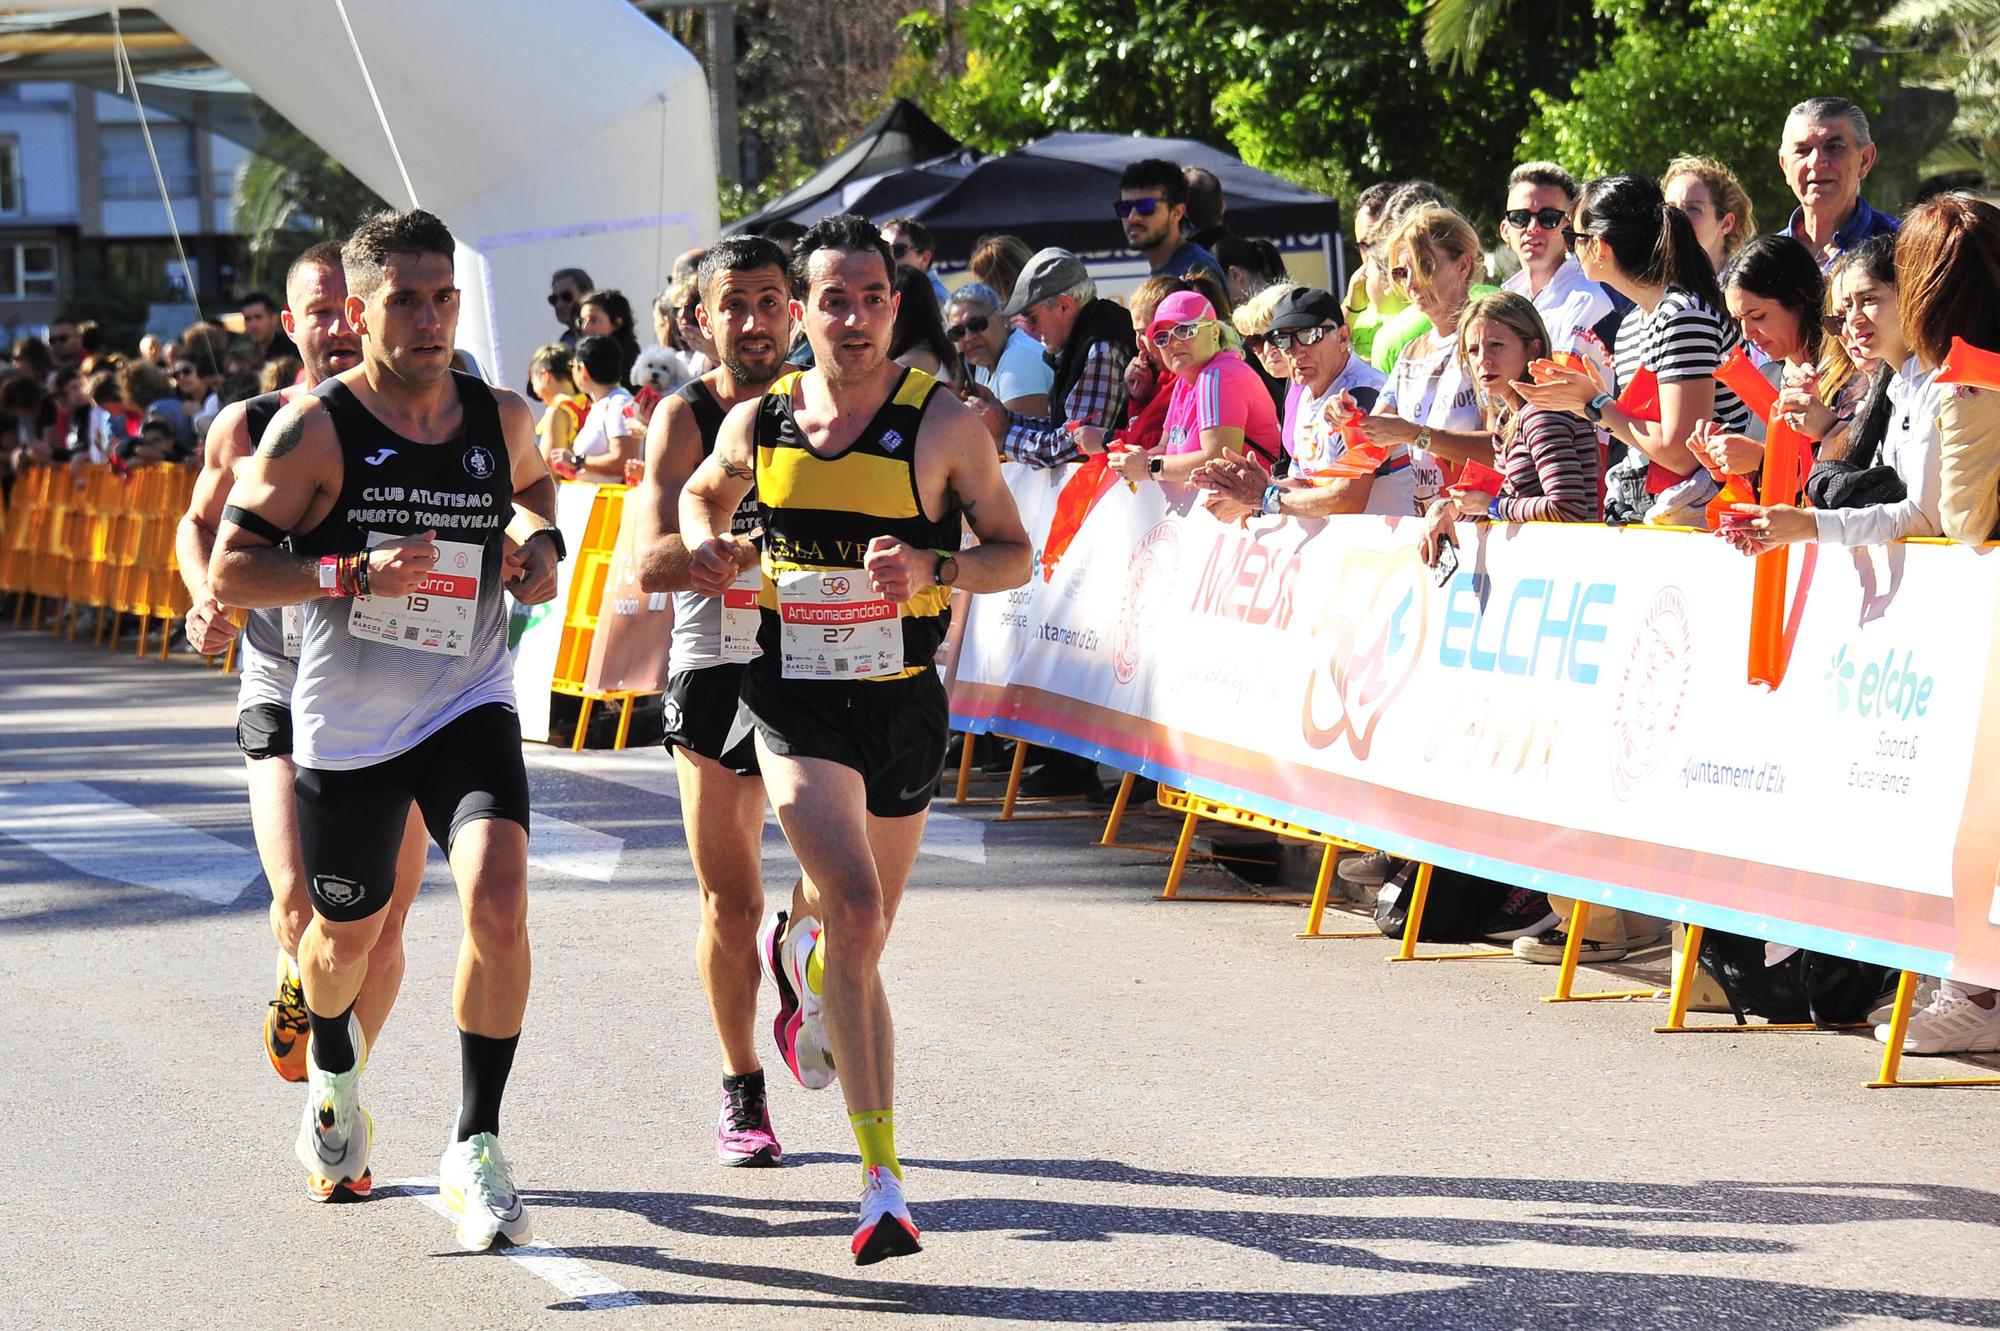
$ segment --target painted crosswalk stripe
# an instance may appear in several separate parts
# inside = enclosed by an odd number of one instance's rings
[[[518,1264],[588,1310],[641,1306],[643,1300],[567,1252],[540,1241],[492,1250]],[[450,1209],[438,1194],[436,1178],[400,1179],[385,1186],[411,1195],[441,1216],[454,1221]]]
[[[620,862],[625,844],[623,838],[563,820],[547,813],[532,812],[528,856],[531,863],[553,871],[598,882],[611,882]]]
[[[53,781],[0,785],[0,834],[84,874],[222,905],[230,904],[262,874],[256,853],[122,801],[79,781]]]

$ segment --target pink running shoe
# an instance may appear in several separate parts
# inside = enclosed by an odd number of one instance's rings
[[[774,1167],[782,1162],[783,1152],[771,1126],[763,1074],[756,1072],[724,1078],[724,1098],[718,1121],[716,1155],[721,1164],[733,1167]]]

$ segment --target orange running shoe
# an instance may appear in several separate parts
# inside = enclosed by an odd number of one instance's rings
[[[293,958],[281,951],[277,960],[276,995],[269,1003],[264,1028],[264,1044],[270,1063],[281,1078],[292,1083],[306,1081],[306,1052],[309,1023],[300,976]]]

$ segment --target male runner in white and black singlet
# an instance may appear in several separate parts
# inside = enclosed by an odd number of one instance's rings
[[[1019,586],[1030,573],[1031,549],[986,430],[961,403],[931,377],[888,358],[895,318],[894,261],[874,224],[851,214],[817,223],[798,243],[791,268],[794,319],[803,322],[817,366],[780,377],[763,397],[731,411],[715,448],[684,488],[680,517],[695,591],[720,597],[760,555],[756,543],[732,531],[737,508],[754,486],[762,529],[759,653],[744,674],[735,735],[752,734],[765,785],[806,880],[788,928],[775,940],[782,1019],[796,1005],[815,1041],[820,1018],[864,1166],[860,1217],[851,1246],[858,1265],[919,1251],[919,1233],[905,1206],[894,1142],[892,1021],[877,965],[918,849],[946,747],[947,697],[931,663],[947,626],[952,587],[983,593]],[[980,541],[961,552],[961,518]]]
[[[294,807],[291,704],[298,652],[299,610],[289,607],[249,611],[238,642],[239,685],[237,739],[246,761],[254,838],[272,891],[270,922],[279,946],[277,992],[264,1017],[264,1044],[272,1067],[287,1081],[305,1081],[307,1015],[296,963],[298,940],[312,914],[302,871]],[[220,654],[239,631],[208,590],[208,567],[238,463],[246,462],[279,407],[360,360],[360,339],[345,320],[346,283],[337,241],[312,245],[288,269],[282,326],[299,350],[307,382],[224,407],[205,436],[203,466],[177,533],[178,565],[192,601],[186,619],[189,642],[203,655]],[[396,887],[355,1008],[365,1036],[372,1046],[393,1004],[403,971],[402,924],[421,881],[427,842],[421,820],[412,812],[398,864]],[[366,1192],[366,1177],[350,1190]]]
[[[647,427],[645,479],[632,504],[645,591],[675,593],[669,683],[664,706],[665,743],[675,757],[685,833],[703,904],[695,955],[723,1053],[723,1101],[717,1129],[717,1159],[734,1166],[774,1165],[783,1157],[768,1114],[765,1080],[753,1039],[759,980],[758,931],[763,912],[761,862],[765,791],[748,737],[731,749],[725,743],[735,718],[741,679],[761,621],[753,590],[740,610],[689,590],[687,549],[680,537],[678,508],[682,488],[699,463],[712,452],[728,409],[758,397],[785,368],[792,332],[785,254],[773,243],[758,237],[731,237],[708,250],[697,271],[698,319],[717,344],[720,364],[661,403]],[[732,531],[748,538],[758,524],[755,496],[746,496],[735,513]],[[831,1068],[792,1069],[807,1086],[829,1084]],[[745,633],[724,637],[725,616],[734,616]]]
[[[357,1097],[367,1046],[352,1010],[393,892],[397,851],[413,800],[453,869],[466,925],[454,991],[463,1083],[457,1124],[440,1165],[440,1194],[455,1213],[462,1247],[528,1239],[531,1227],[499,1145],[499,1110],[525,1011],[530,969],[526,924],[528,791],[506,643],[504,586],[525,604],[552,598],[560,540],[549,521],[555,492],[522,399],[450,369],[459,306],[450,231],[433,215],[415,210],[372,217],[343,245],[348,319],[362,337],[362,362],[279,411],[239,480],[218,541],[210,578],[218,601],[253,607],[305,603],[293,716],[300,846],[314,915],[300,942],[300,966],[309,1018],[308,1097],[296,1149],[309,1174],[335,1187],[363,1176],[374,1130]]]

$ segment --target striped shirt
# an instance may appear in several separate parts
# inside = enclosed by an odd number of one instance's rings
[[[1518,419],[1517,428],[1500,463],[1505,485],[1494,507],[1494,516],[1505,521],[1595,521],[1599,511],[1600,450],[1595,429],[1575,415],[1529,406]]]
[[[1620,323],[1615,352],[1616,385],[1622,393],[1642,366],[1651,368],[1661,385],[1709,379],[1740,341],[1738,325],[1694,294],[1680,287],[1670,287],[1651,314],[1636,305]],[[1748,432],[1753,416],[1735,393],[1716,382],[1712,415],[1728,432]]]

